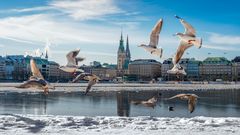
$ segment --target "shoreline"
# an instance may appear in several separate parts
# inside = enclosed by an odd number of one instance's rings
[[[156,91],[175,90],[188,90],[192,91],[207,90],[240,90],[240,84],[156,84],[158,83],[153,84],[149,84],[129,83],[116,84],[112,83],[100,83],[98,84],[97,84],[92,87],[92,91],[101,91],[105,92],[118,91],[151,91],[158,90]],[[50,90],[50,92],[54,92],[69,91],[73,92],[76,91],[85,91],[86,86],[87,88],[87,83],[50,83],[57,89],[53,90]],[[30,92],[37,91],[41,91],[43,90],[31,89],[19,89],[14,87],[17,86],[22,83],[0,83],[0,91],[5,91],[14,92],[14,91],[18,92],[22,91],[23,92]]]

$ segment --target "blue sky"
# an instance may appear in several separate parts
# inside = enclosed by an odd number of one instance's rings
[[[25,1],[15,0],[0,1],[0,55],[10,55],[14,54],[25,55],[38,55],[46,49],[50,50],[50,60],[54,60],[61,64],[65,64],[66,60],[65,56],[68,51],[78,48],[82,49],[79,56],[86,57],[84,64],[89,64],[89,62],[96,60],[101,62],[116,63],[117,55],[116,55],[118,47],[121,30],[122,27],[125,42],[127,34],[129,35],[130,47],[132,59],[145,58],[152,58],[161,61],[172,56],[175,53],[179,43],[179,39],[171,35],[177,32],[183,32],[184,28],[174,16],[176,14],[183,18],[197,30],[197,36],[203,37],[203,46],[200,50],[193,47],[186,51],[190,54],[185,54],[184,57],[193,57],[202,60],[209,56],[223,56],[232,59],[240,53],[240,11],[239,7],[240,3],[238,0],[220,0],[200,0],[202,1],[183,0],[179,1],[175,0],[86,0],[29,0]],[[159,46],[164,49],[163,59],[161,60],[157,57],[151,55],[142,49],[137,47],[140,43],[149,43],[149,34],[152,28],[161,17],[164,21],[163,28],[160,34]],[[211,55],[207,54],[211,51]]]

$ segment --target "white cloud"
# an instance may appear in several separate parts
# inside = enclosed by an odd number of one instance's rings
[[[115,5],[114,6],[113,0],[76,0],[72,1],[66,0],[56,0],[52,2],[49,5],[59,10],[60,11],[65,13],[77,20],[83,20],[92,19],[105,16],[105,15],[109,15],[119,13],[123,13],[124,11],[119,8]]]
[[[240,36],[237,36],[223,35],[215,33],[210,33],[209,42],[214,43],[212,44],[227,45],[240,45]]]
[[[10,40],[16,42],[30,44],[35,44],[32,42],[27,40],[15,38],[14,37],[2,36],[0,34],[0,38]]]
[[[33,15],[17,17],[12,17],[0,19],[0,37],[11,40],[16,42],[31,43],[35,43],[44,45],[46,38],[52,39],[58,44],[65,44],[92,43],[96,43],[111,44],[118,40],[119,31],[115,28],[107,26],[102,26],[90,25],[79,22],[78,23],[72,22],[68,22],[62,21],[62,22],[49,15],[43,14],[36,14],[38,15]]]
[[[229,45],[223,46],[209,45],[202,45],[203,48],[213,49],[217,50],[228,51],[240,51],[240,49],[238,48],[227,46]]]
[[[40,6],[36,7],[29,8],[17,9],[12,9],[8,11],[11,12],[19,12],[17,13],[28,12],[39,11],[43,11],[55,9],[54,7],[48,6]]]

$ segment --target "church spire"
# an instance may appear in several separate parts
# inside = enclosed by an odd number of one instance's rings
[[[119,45],[118,52],[122,53],[125,52],[124,46],[124,42],[122,34],[122,30],[121,33],[121,37],[119,43]]]
[[[45,59],[48,59],[48,51],[46,49]]]
[[[121,36],[120,40],[123,40],[122,31],[121,29]]]
[[[129,46],[129,42],[128,35],[127,35],[126,48],[126,56],[130,61],[131,57]]]

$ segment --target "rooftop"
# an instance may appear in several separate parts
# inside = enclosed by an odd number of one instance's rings
[[[153,59],[137,59],[129,63],[132,65],[135,64],[133,65],[142,64],[161,64],[161,63]]]
[[[232,61],[233,62],[240,62],[240,56],[236,56]]]
[[[210,57],[206,58],[203,62],[203,64],[228,64],[231,62],[229,60],[224,57]]]

